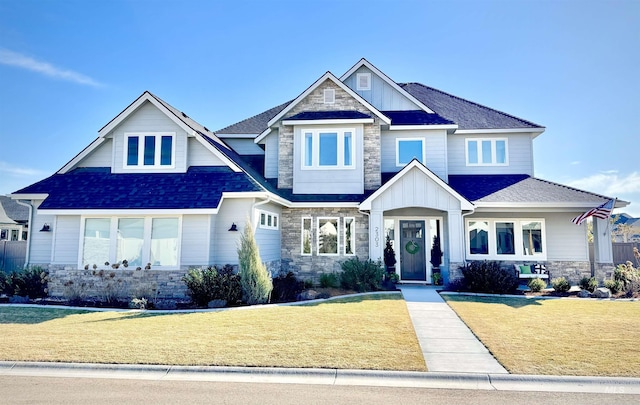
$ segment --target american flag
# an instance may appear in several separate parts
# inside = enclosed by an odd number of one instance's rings
[[[611,199],[603,204],[584,213],[572,219],[571,222],[578,225],[582,224],[587,218],[591,216],[602,219],[606,219],[610,216],[615,204],[615,199]]]

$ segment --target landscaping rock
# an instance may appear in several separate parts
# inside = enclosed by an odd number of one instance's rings
[[[589,298],[591,297],[591,293],[587,290],[582,289],[577,295],[580,298]]]
[[[607,288],[597,288],[594,293],[594,296],[597,298],[610,298],[611,296],[611,291]]]
[[[297,298],[299,299],[297,300],[312,300],[317,298],[318,296],[318,292],[314,290],[306,290],[299,294]]]

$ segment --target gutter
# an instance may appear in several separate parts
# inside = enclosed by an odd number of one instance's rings
[[[28,235],[27,239],[27,243],[25,257],[25,263],[24,267],[27,268],[29,264],[30,258],[30,250],[32,237],[33,227],[33,207],[30,203],[24,202],[20,200],[15,200],[18,204],[23,206],[28,207],[29,211],[29,223],[28,221],[29,229],[27,235]]]

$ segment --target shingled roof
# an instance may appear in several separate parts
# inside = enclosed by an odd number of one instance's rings
[[[29,220],[29,209],[25,206],[19,204],[15,201],[8,197],[4,196],[0,196],[0,205],[2,206],[3,210],[8,218],[14,221],[21,222],[25,222]]]

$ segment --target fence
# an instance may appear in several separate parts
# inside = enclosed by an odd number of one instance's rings
[[[634,246],[640,250],[640,243],[638,242],[622,243],[624,242],[613,242],[612,245],[613,261],[615,265],[625,263],[630,260],[635,266],[637,263],[633,253]],[[594,247],[593,243],[589,243],[589,254],[590,260],[593,264],[594,258]]]
[[[16,270],[24,268],[27,244],[27,241],[0,241],[0,271],[10,272]]]

